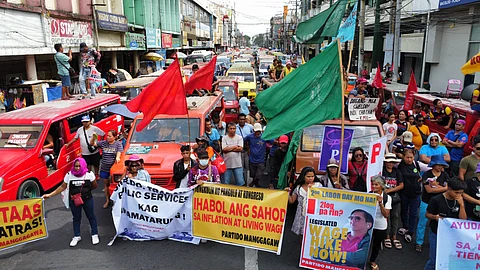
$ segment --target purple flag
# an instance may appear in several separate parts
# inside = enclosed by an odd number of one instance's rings
[[[319,166],[319,171],[326,171],[329,159],[333,158],[339,161],[340,157],[341,128],[334,126],[325,126],[324,131],[321,152]],[[343,154],[341,168],[341,173],[345,174],[348,173],[348,156],[350,148],[354,133],[354,130],[345,128],[344,131],[344,137]]]

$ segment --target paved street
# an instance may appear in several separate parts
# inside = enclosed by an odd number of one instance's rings
[[[114,234],[114,229],[110,211],[102,209],[103,195],[101,189],[94,191],[95,207],[99,227],[100,245],[92,246],[89,231],[88,220],[83,215],[82,226],[82,241],[74,248],[69,247],[69,243],[73,234],[71,213],[63,206],[60,195],[45,201],[49,238],[4,251],[0,253],[0,269],[4,270],[17,269],[230,269],[246,269],[250,270],[261,269],[291,269],[298,268],[300,254],[301,238],[290,231],[295,209],[290,206],[286,223],[281,256],[261,251],[257,252],[238,247],[211,242],[197,246],[170,241],[134,242],[117,239],[112,247],[106,246]],[[405,242],[403,251],[391,250],[385,250],[380,253],[378,263],[382,270],[410,269],[409,270],[423,269],[428,256],[428,248],[424,247],[423,254],[415,253],[413,243],[407,246]],[[267,182],[263,181],[262,185],[266,186]]]

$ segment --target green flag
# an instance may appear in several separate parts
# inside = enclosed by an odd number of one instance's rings
[[[311,44],[320,44],[324,41],[324,37],[334,37],[338,34],[338,30],[346,9],[346,5],[349,0],[339,0],[326,10],[303,22],[299,23],[295,35],[293,36],[293,40],[298,43]]]
[[[259,109],[267,120],[267,127],[262,137],[267,140],[275,138],[292,131],[300,130],[314,124],[318,124],[326,120],[337,118],[341,117],[342,101],[342,91],[341,72],[337,45],[335,44],[318,55],[286,76],[278,83],[264,91],[259,93],[255,101]]]
[[[301,130],[295,132],[291,139],[287,153],[282,164],[278,175],[279,177],[277,188],[282,190],[286,187],[288,183],[287,178],[287,173],[290,168],[291,168],[290,163],[292,162],[295,157],[299,143],[300,139],[300,134],[301,136],[302,132]],[[290,179],[294,176],[292,175],[291,174]]]

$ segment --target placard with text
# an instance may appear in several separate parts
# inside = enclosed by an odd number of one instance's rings
[[[348,109],[349,119],[353,121],[354,120],[376,120],[377,118],[375,114],[378,104],[380,98],[348,98]]]

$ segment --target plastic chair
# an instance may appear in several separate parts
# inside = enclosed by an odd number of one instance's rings
[[[457,95],[459,96],[462,90],[462,83],[460,80],[454,79],[449,79],[448,82],[446,91],[446,95],[448,96],[453,95]]]

